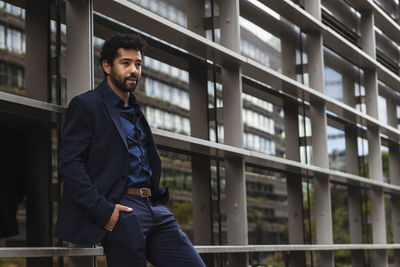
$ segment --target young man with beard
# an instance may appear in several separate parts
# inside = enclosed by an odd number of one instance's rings
[[[186,235],[181,230],[174,217],[165,205],[168,200],[168,191],[164,188],[159,188],[161,161],[149,126],[133,93],[137,86],[141,75],[144,41],[136,35],[116,36],[105,42],[101,52],[101,63],[106,79],[95,89],[73,98],[68,107],[59,156],[59,174],[64,183],[64,190],[60,205],[55,235],[60,239],[79,244],[95,244],[102,242],[109,267],[146,266],[146,259],[157,267],[188,267],[205,266],[203,262]]]

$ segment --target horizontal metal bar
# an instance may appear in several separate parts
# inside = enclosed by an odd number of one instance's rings
[[[247,245],[239,246],[241,245],[233,246],[228,245],[214,246],[195,246],[198,253],[209,253],[213,254],[218,253],[241,253],[264,252],[302,251],[327,251],[350,250],[377,250],[400,249],[400,244],[343,244],[321,245],[300,245]],[[88,256],[88,257],[95,256],[103,256],[104,254],[103,247],[98,246],[94,248],[76,248],[54,247],[6,247],[0,248],[0,258],[26,258],[49,257],[65,257]]]
[[[218,152],[218,157],[238,157],[243,158],[246,163],[250,163],[256,165],[287,172],[299,173],[305,175],[320,175],[328,177],[334,181],[345,183],[349,185],[362,186],[368,188],[381,189],[388,193],[396,194],[400,194],[400,186],[395,185],[376,180],[354,175],[339,171],[327,169],[311,165],[304,164],[299,162],[278,157],[269,155],[263,153],[244,149],[189,136],[163,130],[156,128],[151,128],[157,144],[163,146],[212,157],[216,157]]]
[[[194,54],[214,61],[219,64],[242,64],[242,74],[265,83],[294,97],[301,96],[303,91],[305,92],[306,101],[314,100],[326,103],[327,109],[349,121],[369,126],[380,127],[381,133],[396,141],[400,141],[400,131],[391,126],[382,123],[378,120],[359,111],[343,103],[325,95],[255,61],[241,55],[207,39],[156,14],[130,2],[122,0],[107,1],[103,0],[96,0],[94,3],[94,10],[130,27],[134,27],[139,30],[144,32],[151,33],[153,36]],[[341,38],[338,43],[346,46],[353,45],[332,30],[292,3],[291,2],[289,10],[295,10],[300,24],[305,23],[316,30],[328,32],[333,39],[337,40]],[[356,54],[362,54],[361,58],[369,62],[369,67],[377,67],[379,64],[361,50],[358,49]],[[266,1],[279,8],[287,7],[289,0],[283,0],[281,1]],[[400,78],[396,78],[398,86],[400,89]],[[308,19],[300,19],[306,15]],[[397,77],[390,73],[391,77]],[[357,49],[352,46],[351,49]],[[285,5],[280,4],[282,1]]]
[[[4,92],[0,92],[0,102],[6,102],[16,104],[46,111],[58,113],[64,113],[66,109],[65,107],[58,105],[42,101],[37,100],[30,98],[12,94]]]
[[[292,251],[326,251],[349,250],[377,250],[396,249],[400,249],[400,244],[333,244],[331,245],[258,245],[236,246],[195,246],[197,251],[200,253],[229,253],[262,252]]]
[[[103,255],[103,247],[89,248],[75,248],[53,247],[5,247],[0,249],[0,258],[22,258],[45,257],[59,257],[66,256],[64,257],[85,256],[98,256]]]

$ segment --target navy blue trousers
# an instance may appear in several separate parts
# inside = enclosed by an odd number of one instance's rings
[[[133,212],[120,212],[119,218],[112,232],[108,232],[103,242],[104,252],[106,256],[108,267],[146,267],[146,259],[156,267],[205,267],[204,263],[185,233],[182,232],[173,215],[164,205],[153,205],[149,198],[143,198],[139,196],[127,195],[124,194],[119,204],[133,208]]]

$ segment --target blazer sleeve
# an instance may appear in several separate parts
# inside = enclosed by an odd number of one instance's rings
[[[67,110],[66,119],[63,136],[61,142],[59,154],[59,174],[64,183],[64,191],[69,194],[76,203],[86,210],[86,214],[90,216],[98,226],[103,227],[107,223],[115,208],[115,204],[108,201],[99,192],[97,188],[92,182],[89,176],[85,161],[87,155],[89,151],[94,129],[92,113],[87,103],[78,96],[71,100]]]

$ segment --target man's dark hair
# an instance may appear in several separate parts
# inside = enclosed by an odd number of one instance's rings
[[[103,60],[108,61],[106,62],[112,66],[115,59],[118,55],[118,48],[129,49],[133,49],[139,51],[143,58],[143,50],[146,44],[140,35],[134,34],[130,34],[128,35],[116,35],[111,38],[105,42],[102,48],[100,58],[100,65],[102,66]]]

